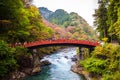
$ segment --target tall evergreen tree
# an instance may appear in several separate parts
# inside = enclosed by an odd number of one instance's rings
[[[95,17],[95,21],[94,23],[97,28],[98,32],[99,30],[100,35],[100,39],[105,38],[103,37],[107,37],[109,41],[114,42],[114,41],[116,42],[120,42],[120,36],[119,36],[120,34],[119,29],[120,29],[119,25],[120,25],[119,17],[120,11],[119,13],[120,9],[119,11],[120,7],[120,5],[119,0],[99,0],[99,6],[97,10],[96,10],[94,15],[93,16]]]
[[[100,39],[105,38],[103,37],[108,37],[108,33],[107,29],[108,31],[108,26],[106,20],[107,22],[108,17],[107,16],[107,1],[105,0],[101,0],[100,2],[99,0],[99,5],[98,9],[95,10],[95,14],[93,15],[95,18],[94,25],[97,26],[97,29],[100,33]]]

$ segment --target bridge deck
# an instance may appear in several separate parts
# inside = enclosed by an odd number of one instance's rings
[[[84,40],[77,40],[63,39],[59,39],[57,40],[46,40],[42,41],[44,40],[41,41],[29,42],[27,42],[21,45],[13,45],[16,46],[23,46],[27,48],[33,48],[42,46],[55,45],[76,45],[74,46],[78,45],[76,46],[82,46],[80,45],[87,47],[94,47],[100,44],[97,42],[90,41]]]

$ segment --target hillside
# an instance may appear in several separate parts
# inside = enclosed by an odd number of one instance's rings
[[[41,14],[44,19],[48,21],[47,23],[50,22],[49,24],[54,24],[55,26],[55,24],[62,28],[62,30],[63,28],[65,32],[67,31],[70,36],[70,38],[77,39],[93,40],[96,40],[96,34],[94,30],[93,30],[91,26],[89,26],[89,25],[86,21],[85,19],[84,19],[76,13],[72,12],[70,14],[65,11],[61,9],[59,9],[54,12],[51,11],[46,8],[42,7],[39,8]]]

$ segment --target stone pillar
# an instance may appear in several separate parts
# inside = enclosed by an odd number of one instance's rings
[[[79,56],[80,60],[83,60],[84,58],[84,48],[80,47],[79,48]]]
[[[89,48],[89,55],[91,56],[92,51],[94,50],[94,47],[90,47],[92,48]]]

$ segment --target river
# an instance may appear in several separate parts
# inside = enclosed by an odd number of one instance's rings
[[[62,49],[51,55],[45,56],[41,61],[45,60],[49,60],[52,64],[48,66],[42,67],[42,71],[39,73],[35,75],[31,76],[28,77],[23,80],[84,80],[83,76],[81,75],[79,75],[71,71],[70,69],[73,64],[74,64],[76,63],[71,60],[71,59],[75,54],[76,56],[76,48],[65,48],[67,49]]]

